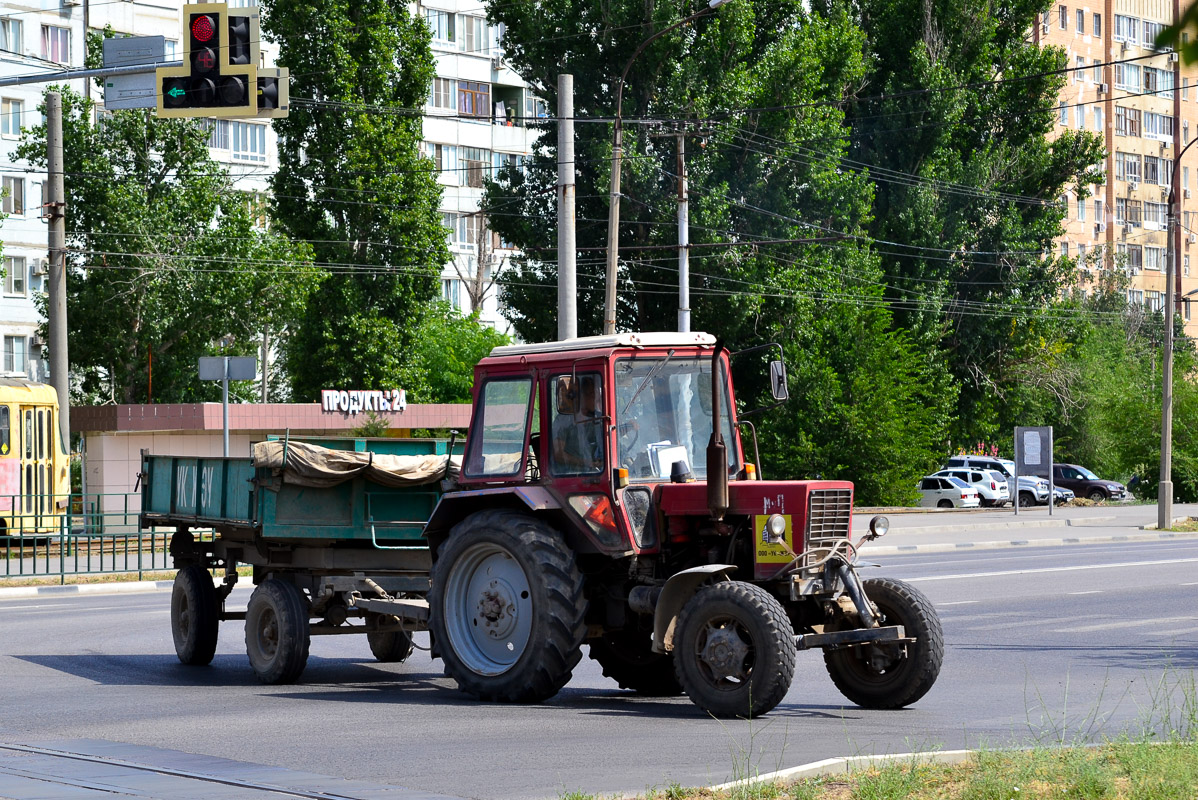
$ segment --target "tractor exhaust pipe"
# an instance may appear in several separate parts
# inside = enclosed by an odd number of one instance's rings
[[[722,436],[721,425],[721,398],[719,378],[720,355],[723,349],[722,340],[716,340],[712,357],[712,415],[713,429],[706,452],[708,505],[712,517],[716,520],[722,520],[729,506],[727,455],[727,448]]]

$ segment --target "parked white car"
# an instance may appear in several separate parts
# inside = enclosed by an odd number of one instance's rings
[[[943,469],[976,468],[994,470],[1006,476],[1009,485],[1014,475],[1014,462],[1006,459],[977,456],[967,456],[957,455],[949,458]],[[1020,475],[1018,479],[1018,490],[1017,497],[1020,506],[1046,505],[1049,501],[1049,484],[1046,479],[1032,476]]]
[[[1008,504],[1011,500],[1007,478],[997,471],[978,468],[971,469],[945,469],[933,474],[938,477],[956,477],[978,490],[981,506],[992,507]]]
[[[956,507],[977,508],[980,504],[980,497],[978,491],[958,478],[953,477],[927,476],[921,480],[918,487],[922,493],[921,507],[952,508]]]

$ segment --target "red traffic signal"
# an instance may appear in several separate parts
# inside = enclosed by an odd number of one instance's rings
[[[215,15],[203,14],[193,14],[191,18],[190,28],[192,37],[196,41],[202,43],[209,43],[217,33],[217,23]]]

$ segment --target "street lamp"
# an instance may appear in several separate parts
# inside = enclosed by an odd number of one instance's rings
[[[1176,242],[1178,226],[1178,180],[1180,159],[1191,146],[1198,142],[1197,137],[1185,145],[1174,158],[1170,192],[1167,242],[1172,254],[1166,274],[1165,319],[1162,394],[1161,460],[1158,493],[1158,530],[1170,529],[1172,523],[1173,484],[1171,479],[1172,433],[1172,377],[1175,276],[1180,276],[1180,249]],[[1192,291],[1185,296],[1196,293]]]
[[[725,4],[731,0],[710,0],[707,6],[648,37],[636,49],[625,66],[618,81],[611,162],[608,241],[607,245],[605,311],[603,330],[604,335],[615,333],[616,317],[616,291],[619,238],[619,214],[622,155],[622,98],[626,77],[633,63],[649,44],[661,36],[687,24],[699,17]]]

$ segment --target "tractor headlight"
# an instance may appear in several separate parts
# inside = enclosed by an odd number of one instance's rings
[[[765,526],[765,531],[768,541],[775,544],[784,542],[786,531],[786,520],[782,515],[774,514],[767,519]]]
[[[870,538],[874,539],[882,537],[888,532],[889,526],[888,517],[879,515],[872,518],[869,523]]]

